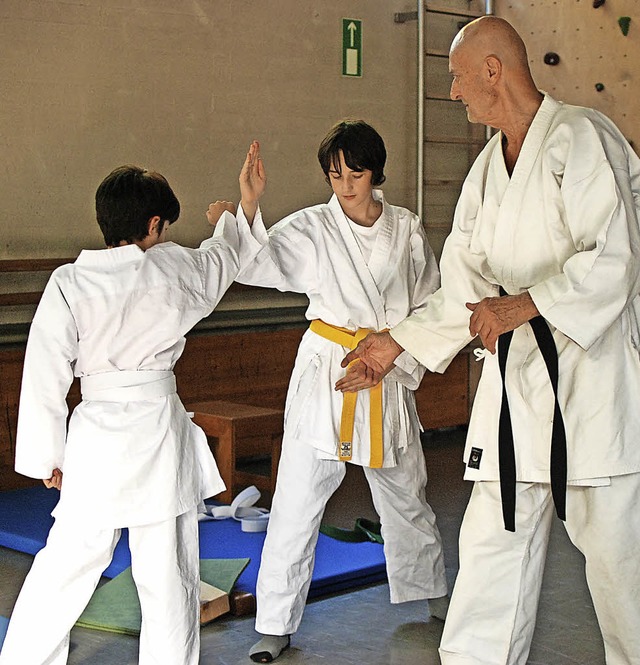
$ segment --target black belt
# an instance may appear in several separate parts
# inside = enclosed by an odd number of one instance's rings
[[[557,396],[558,378],[558,354],[552,334],[544,318],[539,315],[529,321],[545,363],[553,390],[555,403],[551,441],[550,468],[551,490],[558,517],[565,521],[566,511],[567,452],[565,427]],[[513,331],[499,335],[497,352],[502,381],[502,398],[498,434],[500,483],[503,517],[506,530],[515,532],[516,472],[513,432],[506,389],[506,364]],[[500,286],[500,296],[508,295]]]

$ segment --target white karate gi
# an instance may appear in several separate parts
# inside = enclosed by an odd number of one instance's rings
[[[296,212],[266,231],[258,211],[252,227],[240,227],[244,244],[263,247],[254,262],[239,274],[239,282],[305,293],[310,298],[306,317],[351,330],[362,328],[381,330],[394,325],[421,306],[438,285],[439,273],[419,219],[407,210],[387,204],[378,190],[373,195],[383,203],[383,212],[376,224],[379,230],[367,265],[357,239],[335,196],[327,203]],[[281,635],[295,633],[301,620],[312,572],[318,531],[326,503],[344,478],[345,468],[337,454],[343,397],[333,389],[336,381],[345,374],[339,364],[348,350],[308,330],[301,341],[287,396],[282,456],[258,581],[256,630],[261,633]],[[383,469],[370,469],[369,391],[359,393],[356,409],[352,462],[363,466],[381,522],[392,602],[444,596],[446,589],[441,541],[433,512],[425,500],[426,469],[419,437],[420,428],[413,394],[425,370],[405,353],[403,369],[395,368],[383,382]]]
[[[121,528],[128,527],[134,577],[141,603],[143,620],[140,642],[140,663],[197,664],[199,656],[199,568],[197,506],[204,499],[225,489],[203,432],[189,418],[176,392],[172,369],[184,349],[186,333],[216,305],[240,270],[236,220],[229,214],[221,228],[198,249],[188,249],[167,241],[144,251],[134,245],[81,253],[75,262],[53,271],[31,325],[24,366],[17,437],[16,471],[35,478],[48,478],[57,466],[64,472],[60,500],[54,512],[55,521],[46,545],[36,557],[13,612],[0,660],[1,665],[65,664],[68,651],[68,633],[89,600],[117,545]],[[83,399],[71,415],[67,431],[66,396],[74,375],[80,377]]]
[[[587,577],[604,637],[608,663],[640,662],[640,606],[632,597],[640,583],[637,557],[640,529],[630,497],[639,492],[640,438],[640,356],[639,298],[640,242],[637,205],[640,197],[640,161],[612,122],[594,110],[565,105],[546,96],[530,127],[511,177],[505,168],[500,133],[493,137],[475,162],[465,182],[441,261],[442,287],[422,311],[390,331],[401,346],[433,371],[442,371],[458,351],[470,341],[467,303],[498,294],[498,284],[513,295],[527,290],[552,331],[559,357],[558,397],[566,428],[568,460],[567,531],[587,559]],[[469,428],[465,456],[467,479],[482,481],[474,489],[460,535],[461,565],[441,644],[442,663],[524,664],[530,646],[550,524],[550,446],[554,401],[548,373],[529,324],[515,329],[508,357],[506,385],[513,428],[517,479],[516,534],[504,532],[498,483],[498,427],[502,386],[497,355],[486,354]],[[481,459],[469,467],[471,447]],[[583,524],[588,523],[590,538],[585,538]]]

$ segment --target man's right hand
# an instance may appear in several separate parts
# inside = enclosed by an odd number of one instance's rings
[[[371,386],[372,376],[376,384],[393,368],[395,359],[403,352],[403,348],[394,340],[388,332],[370,333],[343,359],[341,366],[346,367],[355,360],[360,360],[369,371],[362,371],[361,367],[357,373],[348,373],[336,383],[335,389],[344,392],[350,392]]]

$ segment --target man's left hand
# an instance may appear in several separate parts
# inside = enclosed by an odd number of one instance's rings
[[[485,298],[478,303],[466,303],[466,307],[473,312],[470,318],[469,331],[472,336],[479,336],[485,348],[489,350],[492,354],[495,353],[497,340],[500,335],[515,329],[538,315],[539,311],[527,291],[514,296],[492,297]]]

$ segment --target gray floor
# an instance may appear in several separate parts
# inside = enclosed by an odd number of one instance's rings
[[[388,588],[384,583],[309,602],[302,625],[289,650],[277,661],[282,664],[333,665],[367,664],[372,665],[438,665],[437,650],[443,623],[428,618],[425,602],[416,602],[391,606],[388,601]],[[584,579],[584,563],[582,557],[570,544],[561,523],[557,522],[554,527],[544,580],[536,633],[529,661],[529,665],[604,665],[602,642]],[[428,490],[429,500],[437,515],[444,542],[448,577],[453,584],[457,568],[457,533],[471,486],[462,481],[461,455],[464,432],[459,429],[429,435],[423,440],[430,478]],[[220,619],[202,628],[202,665],[247,665],[251,662],[246,655],[255,638],[252,617]],[[99,631],[75,628],[72,633],[70,665],[128,665],[137,663],[137,639]],[[325,519],[330,523],[351,528],[355,517],[375,517],[362,472],[350,466],[347,478],[328,506]],[[0,548],[0,614],[8,617],[31,560],[30,556]]]

